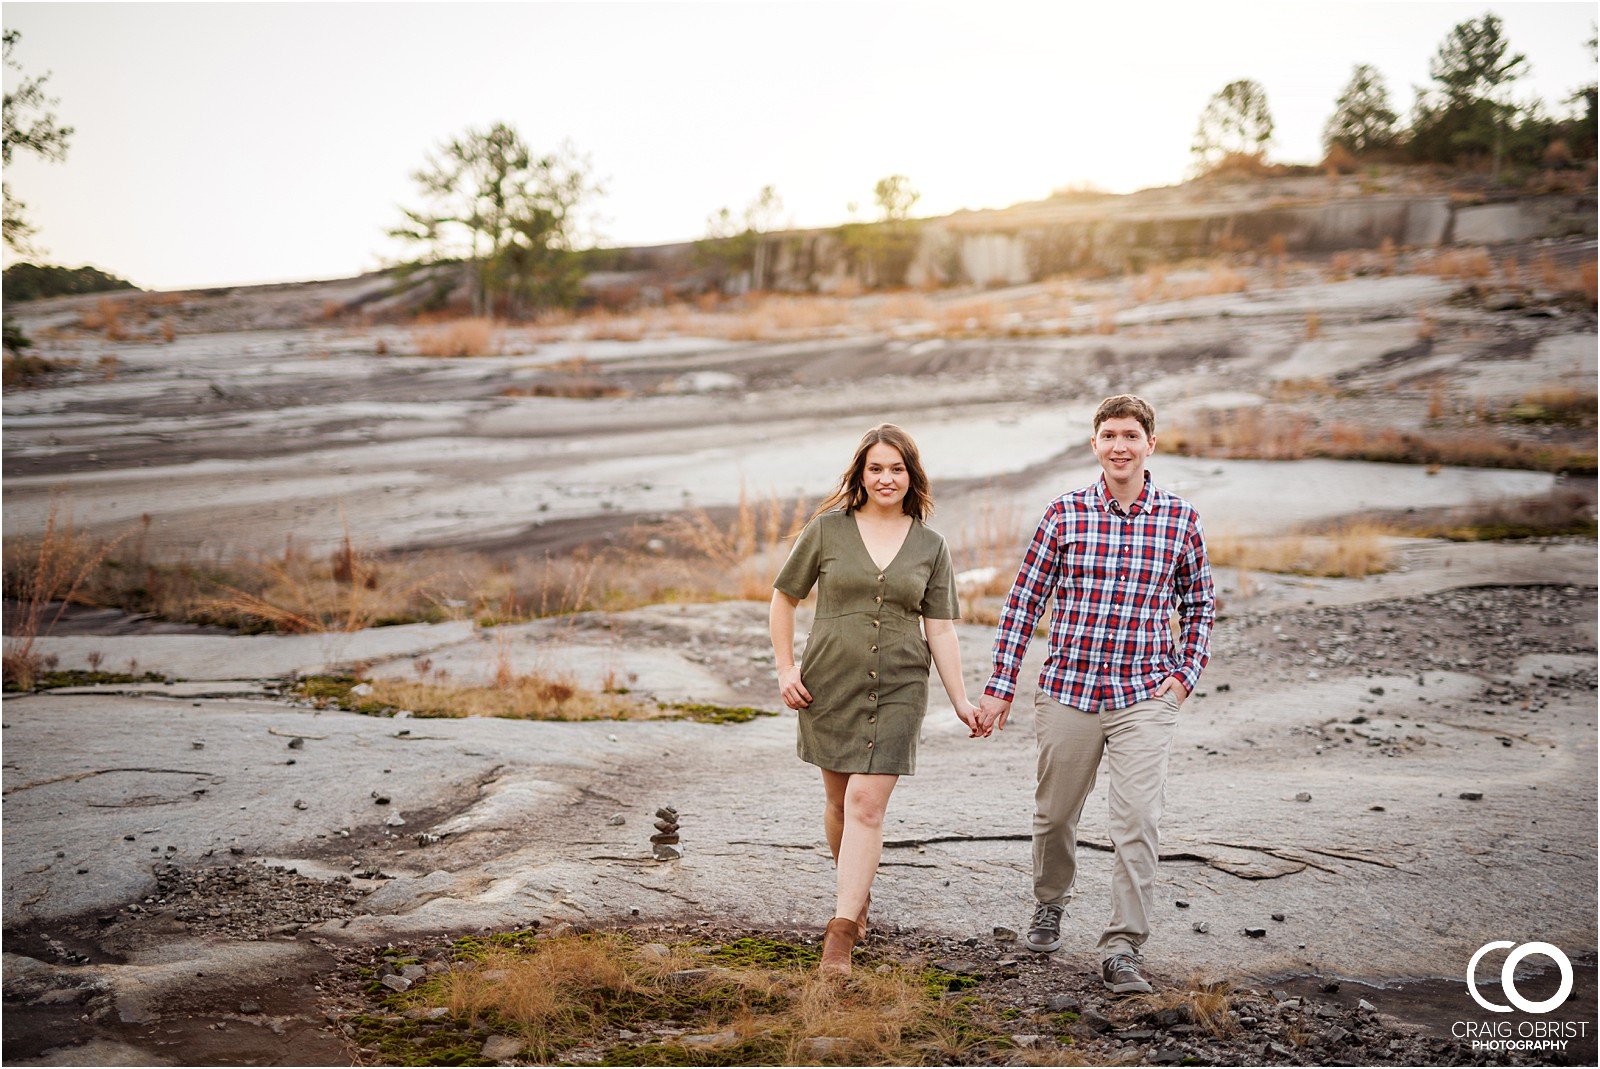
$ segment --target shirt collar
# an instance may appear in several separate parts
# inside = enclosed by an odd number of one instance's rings
[[[1152,512],[1158,508],[1163,495],[1155,486],[1150,472],[1146,469],[1141,492],[1128,511],[1127,515],[1138,515]],[[1103,471],[1094,485],[1094,492],[1101,510],[1111,512],[1120,512],[1120,507],[1115,504],[1115,499],[1109,490]]]

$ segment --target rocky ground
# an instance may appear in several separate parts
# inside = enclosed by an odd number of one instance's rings
[[[812,941],[831,910],[832,869],[820,839],[815,771],[794,760],[792,714],[726,724],[387,719],[315,708],[287,692],[288,677],[362,663],[373,677],[415,675],[423,662],[462,681],[555,665],[589,687],[620,678],[641,699],[758,706],[776,712],[763,603],[677,603],[484,629],[465,621],[310,635],[238,635],[106,613],[74,613],[39,645],[65,669],[135,664],[145,680],[7,697],[4,715],[5,1060],[22,1064],[329,1064],[368,1060],[348,1015],[389,1013],[358,977],[391,944],[437,955],[459,934],[569,923],[710,944],[743,933]],[[1117,388],[1145,393],[1176,420],[1225,407],[1480,434],[1476,405],[1506,405],[1531,389],[1593,382],[1595,313],[1555,301],[1489,302],[1431,275],[1326,280],[1315,272],[1281,287],[1123,306],[1112,334],[959,337],[827,336],[780,342],[530,342],[527,351],[457,363],[400,355],[408,330],[343,327],[209,333],[120,347],[114,377],[86,365],[55,383],[5,395],[7,536],[40,528],[57,491],[94,532],[115,533],[147,512],[152,555],[335,541],[350,519],[374,547],[481,546],[497,553],[564,552],[690,505],[728,506],[742,490],[815,496],[866,424],[890,417],[913,427],[939,480],[938,526],[969,547],[984,515],[1025,527],[1049,497],[1088,478],[1077,434],[1096,397]],[[1592,538],[1473,545],[1394,537],[1392,570],[1361,580],[1222,571],[1213,663],[1184,710],[1173,759],[1148,969],[1170,991],[1199,979],[1231,985],[1238,1015],[1223,1037],[1102,994],[1092,976],[1111,872],[1103,794],[1085,808],[1080,881],[1063,950],[1039,960],[993,934],[1027,922],[1032,714],[1022,700],[1006,733],[972,742],[937,695],[924,728],[919,773],[896,787],[866,960],[935,962],[978,981],[974,991],[1022,1037],[994,1061],[1073,1057],[1118,1062],[1466,1064],[1478,1057],[1450,1028],[1486,1016],[1465,994],[1466,960],[1487,940],[1551,941],[1577,963],[1574,999],[1547,1018],[1589,1022],[1588,1041],[1561,1056],[1592,1065],[1596,942],[1596,589]],[[1544,472],[1311,460],[1224,460],[1156,455],[1154,474],[1198,502],[1210,530],[1269,532],[1381,513],[1520,501],[1561,483]],[[580,356],[629,393],[600,400],[502,395]],[[651,856],[652,812],[669,803],[681,812],[681,859]],[[959,626],[969,691],[986,677],[992,628]],[[1533,444],[1592,444],[1593,428],[1494,425]],[[67,329],[50,346],[93,361],[104,342]],[[1533,960],[1520,989],[1531,995],[1554,981]]]

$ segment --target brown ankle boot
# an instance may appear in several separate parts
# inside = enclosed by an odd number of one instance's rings
[[[856,921],[841,917],[834,917],[826,927],[818,972],[828,976],[845,977],[851,973],[851,955],[854,947],[860,938],[860,928]]]

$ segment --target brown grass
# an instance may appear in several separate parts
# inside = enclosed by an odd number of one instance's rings
[[[1595,453],[1555,444],[1531,443],[1482,435],[1449,435],[1334,422],[1323,424],[1306,414],[1246,408],[1201,411],[1184,424],[1164,430],[1161,443],[1168,451],[1184,455],[1283,460],[1316,457],[1395,463],[1425,464],[1580,473],[1595,471]]]
[[[1001,303],[988,299],[977,299],[951,302],[939,306],[936,320],[938,332],[946,336],[969,334],[989,334],[998,329],[1006,316]]]
[[[569,675],[501,670],[504,662],[498,661],[493,681],[483,686],[452,685],[440,680],[388,678],[368,680],[372,689],[369,700],[402,709],[409,709],[421,716],[446,718],[483,717],[541,720],[643,719],[673,715],[673,711],[613,694],[598,693],[579,687]]]
[[[7,543],[4,564],[5,586],[9,598],[19,603],[5,635],[3,658],[3,678],[6,689],[30,690],[44,664],[35,646],[38,636],[52,629],[70,604],[83,602],[82,589],[107,557],[132,531],[108,541],[92,539],[74,525],[70,508],[52,500],[43,534],[35,539]]]
[[[1216,1037],[1224,1036],[1235,1029],[1235,1021],[1228,1015],[1232,1005],[1232,988],[1225,982],[1209,981],[1196,977],[1183,984],[1130,1000],[1141,1016],[1171,1009],[1181,1009],[1196,1027]]]
[[[1419,265],[1419,273],[1431,274],[1444,279],[1474,281],[1486,279],[1494,275],[1494,262],[1484,248],[1442,249]]]
[[[642,1030],[646,1021],[672,1018],[696,1034],[733,1033],[714,1054],[715,1064],[818,1064],[809,1042],[825,1036],[834,1041],[829,1063],[867,1065],[966,1064],[995,1057],[1010,1045],[1001,1034],[976,1022],[962,1001],[939,999],[923,975],[899,965],[882,972],[858,968],[847,986],[818,978],[812,952],[785,944],[768,944],[787,953],[788,961],[771,966],[721,963],[679,943],[658,957],[647,955],[623,934],[544,937],[528,948],[487,948],[478,962],[463,962],[424,984],[410,1002],[446,1006],[457,1019],[493,1019],[528,1044],[522,1057],[539,1064],[557,1062],[573,1047],[618,1026]],[[678,1038],[656,1039],[649,1064],[700,1064],[697,1049]],[[674,980],[671,974],[690,969],[708,969],[704,976]]]
[[[1548,424],[1594,428],[1600,399],[1594,389],[1557,387],[1530,392],[1503,412],[1491,414],[1498,421],[1531,424]]]
[[[128,310],[125,302],[108,297],[101,297],[92,308],[87,309],[80,314],[79,324],[83,329],[102,332],[108,340],[117,341],[124,340],[127,336],[127,327],[123,320],[124,313]]]
[[[1581,490],[1559,488],[1539,497],[1503,502],[1494,502],[1450,511],[1438,520],[1397,520],[1396,529],[1405,534],[1421,537],[1438,537],[1458,541],[1486,541],[1571,536],[1592,538],[1596,536],[1595,505],[1591,495]]]
[[[1388,532],[1373,525],[1354,525],[1326,536],[1242,536],[1225,533],[1210,534],[1207,539],[1208,558],[1213,566],[1238,568],[1242,570],[1325,577],[1359,578],[1388,571],[1392,564],[1392,553],[1382,540]]]
[[[803,501],[796,501],[791,512],[776,496],[763,501],[752,500],[741,487],[739,502],[732,520],[720,526],[704,509],[672,517],[663,528],[664,536],[693,558],[703,560],[727,576],[737,598],[751,599],[770,597],[773,571],[771,560],[802,527],[808,514]]]
[[[413,345],[418,355],[451,358],[461,358],[494,354],[500,352],[500,330],[492,320],[485,318],[468,318],[454,321],[436,327],[419,329],[413,333]]]

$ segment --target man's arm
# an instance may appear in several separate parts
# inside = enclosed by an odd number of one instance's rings
[[[1185,695],[1192,693],[1209,658],[1209,641],[1215,617],[1214,587],[1199,520],[1196,516],[1191,526],[1174,574],[1174,583],[1179,606],[1180,626],[1179,646],[1180,664],[1173,674],[1184,688]]]
[[[1038,618],[1053,592],[1059,571],[1057,536],[1061,519],[1060,506],[1052,505],[1046,511],[1031,540],[998,622],[993,657],[993,672],[986,687],[982,705],[986,725],[1002,728],[1015,694],[1017,678]]]

